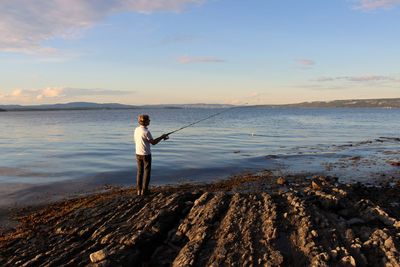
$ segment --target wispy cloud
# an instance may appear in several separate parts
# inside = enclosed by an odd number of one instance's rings
[[[300,59],[295,59],[295,61],[298,67],[302,68],[303,69],[309,69],[311,68],[316,64],[314,60],[310,59],[302,58],[298,58]]]
[[[185,56],[181,56],[178,60],[179,63],[181,64],[185,64],[204,63],[220,63],[227,62],[223,59],[218,58],[214,57],[197,57]]]
[[[300,65],[305,66],[311,66],[315,65],[315,61],[314,60],[301,58],[302,59],[298,59],[294,60]]]
[[[55,38],[61,38],[65,39],[76,38],[82,35],[82,31],[105,19],[106,17],[119,12],[134,12],[146,14],[150,14],[154,12],[182,12],[186,6],[193,4],[200,4],[207,0],[98,0],[94,1],[80,0],[54,0],[42,1],[20,0],[2,0],[0,3],[1,14],[0,19],[0,51],[7,52],[16,52],[32,54],[42,54],[47,55],[57,53],[57,49],[43,45],[43,42]]]
[[[341,90],[348,89],[348,87],[343,85],[330,84],[324,83],[314,83],[310,84],[303,84],[291,86],[293,87],[312,90],[318,91],[322,91]]]
[[[397,79],[395,78],[390,76],[376,75],[366,75],[362,76],[348,76],[328,77],[321,77],[316,80],[316,81],[321,82],[343,81],[356,82],[368,82],[387,81],[394,81]]]
[[[102,89],[86,89],[78,88],[56,87],[49,87],[37,90],[21,89],[14,89],[10,94],[4,94],[0,95],[4,99],[10,100],[18,102],[30,102],[47,100],[56,99],[64,99],[73,98],[79,96],[104,96],[127,95],[132,94],[135,92],[127,91],[114,90]]]
[[[356,6],[356,9],[365,10],[363,11],[368,11],[380,9],[386,9],[394,7],[398,5],[400,5],[400,0],[358,0],[358,2]]]

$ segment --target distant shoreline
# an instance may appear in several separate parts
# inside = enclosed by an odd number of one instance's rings
[[[345,100],[323,101],[303,102],[294,104],[264,105],[242,105],[220,104],[209,104],[205,103],[187,104],[169,104],[147,105],[128,105],[116,103],[103,103],[81,102],[75,102],[59,104],[35,105],[24,106],[22,105],[0,105],[0,111],[44,111],[67,110],[111,110],[134,109],[145,109],[149,108],[170,109],[201,108],[228,108],[238,106],[236,107],[263,108],[372,108],[395,109],[400,108],[400,98],[383,98],[381,99],[355,99]]]

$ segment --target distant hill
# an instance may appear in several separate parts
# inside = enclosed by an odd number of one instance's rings
[[[219,104],[207,104],[203,103],[189,104],[174,104],[152,105],[145,105],[141,106],[127,105],[115,103],[102,103],[80,102],[74,102],[70,103],[45,105],[31,105],[27,106],[17,105],[0,105],[0,111],[36,111],[59,110],[89,110],[112,109],[128,109],[151,108],[179,109],[192,108],[227,108],[232,107],[235,105]],[[385,99],[362,99],[325,101],[306,102],[294,104],[278,105],[258,105],[253,107],[291,107],[314,108],[400,108],[400,98],[387,98]]]
[[[325,101],[305,102],[296,104],[284,105],[282,106],[299,107],[305,107],[328,108],[400,108],[400,98],[387,98],[385,99],[361,99],[343,100]]]

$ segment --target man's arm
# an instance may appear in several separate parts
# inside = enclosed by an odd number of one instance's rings
[[[159,137],[158,138],[149,140],[149,142],[153,145],[154,145],[158,144],[161,140],[165,140],[169,139],[169,138],[168,134],[164,134]]]

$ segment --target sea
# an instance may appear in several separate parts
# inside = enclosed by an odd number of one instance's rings
[[[366,182],[384,176],[399,177],[399,168],[391,163],[400,161],[400,109],[364,108],[284,108],[243,107],[232,109],[172,134],[170,139],[152,147],[153,164],[151,185],[177,184],[191,182],[210,182],[245,173],[255,173],[271,171],[278,175],[301,173],[321,173],[338,176],[341,180]],[[110,186],[131,186],[135,184],[136,167],[133,132],[137,124],[137,116],[144,113],[150,115],[151,121],[149,128],[154,138],[223,111],[217,108],[145,108],[144,109],[100,110],[17,111],[0,113],[0,205],[17,205],[19,201],[28,202],[65,194],[84,192],[95,187]]]

